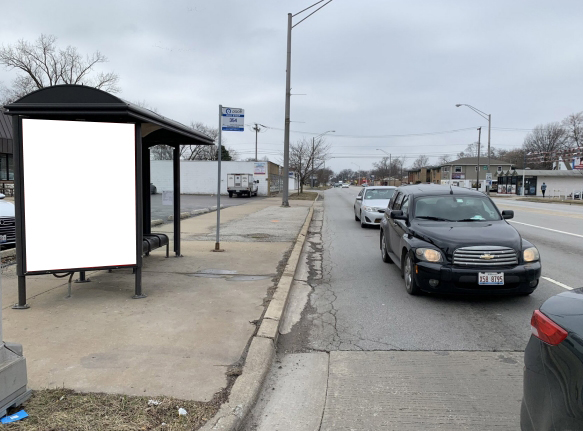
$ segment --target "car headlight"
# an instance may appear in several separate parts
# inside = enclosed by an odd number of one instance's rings
[[[438,251],[433,249],[427,248],[418,248],[414,251],[418,259],[429,262],[441,262],[442,260],[442,254]]]
[[[525,262],[532,262],[537,261],[541,258],[540,257],[538,250],[536,247],[531,247],[524,250],[523,251],[523,258]]]
[[[363,209],[365,211],[369,212],[374,210],[374,208],[368,206],[364,206]]]

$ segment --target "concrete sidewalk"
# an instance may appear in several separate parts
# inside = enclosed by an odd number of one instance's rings
[[[92,281],[86,284],[73,284],[72,298],[66,299],[67,279],[57,279],[50,275],[27,277],[29,310],[13,310],[9,306],[17,301],[17,284],[14,265],[3,269],[4,338],[22,343],[28,363],[29,385],[32,389],[63,387],[84,391],[154,396],[163,395],[206,402],[227,385],[226,370],[233,365],[237,365],[264,312],[267,303],[312,205],[312,201],[291,201],[292,208],[280,208],[281,198],[268,198],[221,210],[223,253],[213,253],[216,212],[182,220],[182,258],[167,258],[160,248],[144,259],[143,290],[149,297],[138,300],[132,299],[134,277],[129,269],[88,273]],[[171,233],[172,225],[163,225],[158,231]]]

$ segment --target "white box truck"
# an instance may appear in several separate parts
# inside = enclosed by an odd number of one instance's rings
[[[258,186],[259,180],[255,180],[253,174],[235,173],[231,174],[227,174],[227,190],[230,199],[235,194],[239,197],[245,195],[248,197],[257,196],[258,190]]]

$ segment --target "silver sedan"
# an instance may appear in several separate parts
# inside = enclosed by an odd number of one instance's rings
[[[362,188],[356,198],[354,205],[354,215],[356,221],[360,221],[361,227],[366,227],[367,225],[376,226],[380,225],[381,219],[396,188],[393,186],[372,186],[370,187]]]

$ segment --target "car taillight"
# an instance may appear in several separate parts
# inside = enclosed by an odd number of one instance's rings
[[[559,344],[567,337],[568,333],[549,318],[538,310],[535,310],[531,319],[531,324],[532,334],[547,344],[555,346]]]

